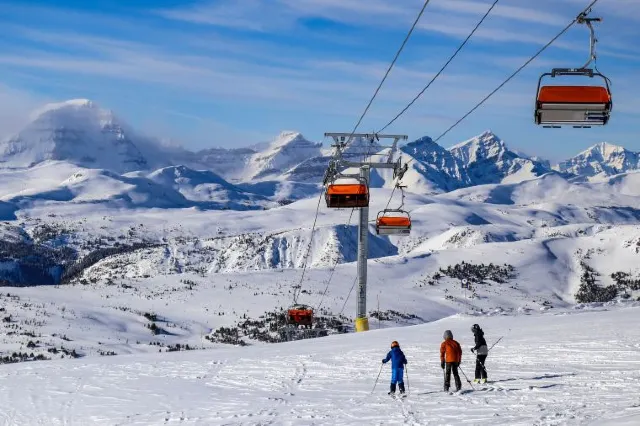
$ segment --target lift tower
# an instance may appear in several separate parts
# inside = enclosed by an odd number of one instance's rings
[[[394,163],[393,158],[399,141],[408,139],[408,135],[392,135],[357,133],[325,133],[325,137],[331,137],[334,141],[335,154],[325,174],[324,185],[338,178],[354,178],[360,180],[364,180],[369,188],[371,169],[392,169],[394,173],[394,178],[401,179],[407,169],[407,165],[402,166],[400,158]],[[367,270],[368,248],[368,233],[369,211],[368,207],[359,207],[358,248],[357,265],[358,279],[357,304],[355,326],[357,332],[368,331],[369,327],[366,308]],[[382,139],[388,139],[393,140],[393,145],[384,148],[390,148],[387,161],[371,162],[372,156],[381,156],[377,152],[370,155],[363,153],[348,153],[344,151],[354,138],[360,138],[369,140],[371,144]],[[359,174],[348,174],[343,172],[351,168],[359,168]],[[364,161],[353,161],[361,158]]]

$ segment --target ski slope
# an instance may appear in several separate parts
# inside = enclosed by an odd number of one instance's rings
[[[522,425],[603,424],[602,420],[622,419],[633,425],[640,415],[640,328],[628,326],[640,319],[640,304],[633,302],[559,312],[516,316],[476,317],[457,315],[430,324],[272,345],[164,354],[152,354],[6,365],[0,371],[0,424],[95,425],[149,425],[172,424],[242,425],[400,425]],[[480,323],[490,344],[504,334],[504,339],[494,347],[487,361],[490,383],[472,390],[463,377],[463,391],[455,396],[443,393],[438,351],[443,331],[450,328],[463,347],[463,372],[472,375],[473,360],[469,350],[472,340],[470,325]],[[392,340],[399,341],[408,358],[409,397],[401,402],[387,396],[389,367],[384,365],[375,393],[371,393],[379,366]]]

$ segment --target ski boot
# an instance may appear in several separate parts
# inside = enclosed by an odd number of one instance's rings
[[[484,384],[488,383],[487,382],[487,380],[488,379],[484,378],[480,380],[479,383]]]
[[[481,382],[479,378],[478,380],[477,378],[472,381],[474,382],[472,383],[477,384]]]
[[[398,384],[399,388],[399,391],[401,396],[405,396],[405,390],[404,383],[400,383]]]
[[[395,395],[396,389],[396,384],[394,383],[390,385],[390,392],[389,390],[388,395],[393,396]]]

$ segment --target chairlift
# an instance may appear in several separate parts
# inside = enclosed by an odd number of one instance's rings
[[[335,181],[328,185],[325,195],[327,207],[332,208],[360,208],[369,206],[369,191],[367,182],[363,179],[358,179],[358,183],[336,183]]]
[[[300,326],[300,325],[311,328],[313,321],[313,309],[306,305],[300,304],[296,304],[289,308],[287,316],[287,323],[293,325]]]
[[[597,41],[592,23],[601,21],[601,18],[587,18],[585,13],[577,18],[578,23],[586,24],[590,31],[590,58],[582,68],[555,68],[550,72],[544,73],[539,77],[534,117],[536,124],[548,128],[558,128],[569,125],[575,128],[589,128],[593,126],[603,126],[608,123],[612,107],[612,99],[609,79],[598,71],[587,67],[596,60],[595,46]],[[603,84],[577,85],[541,85],[545,77],[557,78],[566,76],[581,77],[602,79]]]
[[[411,218],[408,212],[400,209],[386,209],[380,212],[379,211],[376,221],[376,233],[379,235],[398,235],[405,236],[410,235],[411,227]]]
[[[387,208],[379,212],[376,219],[376,233],[379,235],[397,235],[406,236],[410,234],[411,228],[411,218],[409,213],[403,209],[405,196],[404,191],[405,186],[398,184],[395,187],[401,191],[401,203],[399,207],[395,209],[391,209]]]

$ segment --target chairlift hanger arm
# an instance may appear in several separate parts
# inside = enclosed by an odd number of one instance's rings
[[[588,27],[590,34],[590,43],[589,58],[585,64],[580,68],[585,69],[593,62],[597,60],[596,49],[597,40],[592,22],[600,22],[603,20],[600,18],[588,18],[587,15],[592,11],[589,9],[581,14],[576,18],[576,23],[580,24],[584,24]]]

